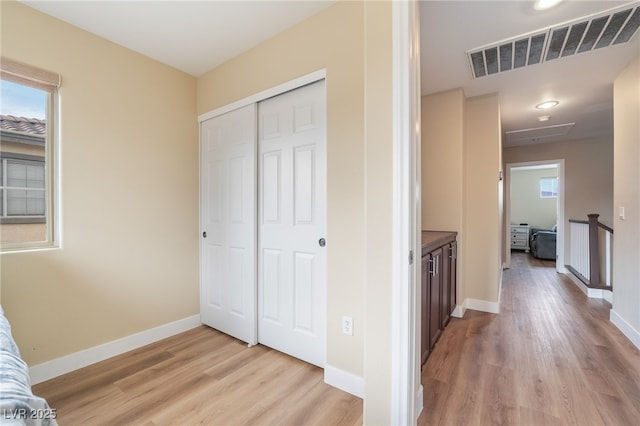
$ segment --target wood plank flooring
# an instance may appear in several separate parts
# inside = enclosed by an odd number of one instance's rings
[[[513,253],[511,269],[504,272],[500,315],[468,310],[464,319],[451,319],[422,372],[424,391],[424,410],[418,421],[418,425],[640,425],[640,352],[608,321],[610,304],[601,300],[587,299],[568,278],[555,272],[553,262],[539,261],[524,253]],[[362,400],[324,384],[322,370],[263,346],[248,348],[241,342],[204,326],[34,386],[34,392],[45,397],[57,411],[60,425],[269,425],[362,425]]]
[[[527,254],[513,252],[511,269],[504,271],[499,315],[467,310],[464,319],[452,319],[422,371],[422,381],[424,388],[424,410],[418,421],[420,425],[640,425],[640,352],[609,321],[610,304],[604,300],[589,299],[565,276],[556,273],[553,262],[537,260]]]
[[[362,400],[325,384],[321,369],[260,345],[250,348],[245,344],[207,327],[203,326],[34,386],[34,393],[46,398],[51,406],[57,410],[59,425],[258,425],[362,425]]]

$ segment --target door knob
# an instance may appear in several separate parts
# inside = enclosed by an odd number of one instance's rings
[[[207,234],[205,230],[202,234],[203,238],[206,238],[207,236]]]
[[[326,243],[326,242],[325,238],[320,238],[319,241],[319,246],[321,247],[325,247]]]

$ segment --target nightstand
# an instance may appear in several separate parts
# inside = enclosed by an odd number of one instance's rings
[[[529,225],[511,225],[511,249],[525,250],[525,252],[529,252]]]

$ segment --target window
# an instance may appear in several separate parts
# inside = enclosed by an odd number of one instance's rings
[[[3,158],[0,167],[2,174],[1,197],[0,202],[2,219],[15,218],[14,223],[19,223],[24,219],[40,219],[36,222],[46,222],[46,194],[45,161],[31,161],[8,159]],[[24,220],[33,224],[34,221]],[[6,224],[11,221],[2,221]]]
[[[547,178],[540,178],[540,198],[557,198],[558,194],[558,181],[557,177],[551,177]]]
[[[2,58],[0,86],[1,101],[0,122],[0,247],[4,250],[13,250],[52,246],[57,239],[55,221],[54,159],[53,120],[55,116],[56,97],[59,78],[56,74],[34,68]]]

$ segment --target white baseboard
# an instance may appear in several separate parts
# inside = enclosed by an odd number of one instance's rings
[[[499,306],[499,302],[491,302],[482,300],[466,298],[463,304],[465,309],[470,309],[490,313],[499,314],[500,310]]]
[[[640,350],[640,331],[636,330],[625,320],[612,309],[610,311],[610,320],[630,341]]]
[[[567,275],[570,279],[588,298],[602,299],[606,300],[612,304],[612,291],[604,289],[594,289],[590,288],[579,279],[572,273],[568,271]]]
[[[451,314],[451,316],[458,318],[463,318],[466,310],[463,303],[462,305],[456,305],[454,309]]]
[[[576,277],[570,272],[566,274],[573,283],[586,295],[587,295],[587,288],[585,284]]]
[[[360,398],[364,398],[364,379],[361,377],[349,372],[337,368],[327,364],[324,368],[324,382],[332,386],[342,390]]]
[[[602,299],[606,300],[612,303],[612,291],[603,289],[596,289],[588,288],[587,286],[587,291],[586,293],[588,298]]]
[[[420,385],[419,388],[418,392],[416,396],[416,399],[414,407],[415,407],[415,420],[414,424],[416,424],[418,418],[422,412],[424,407],[424,389],[422,385]]]
[[[29,372],[32,385],[36,384],[104,360],[112,357],[197,327],[201,325],[199,314],[150,329],[65,356],[30,367]]]

